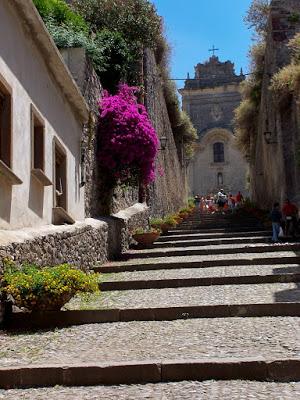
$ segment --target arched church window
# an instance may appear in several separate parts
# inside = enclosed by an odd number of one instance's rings
[[[216,142],[215,144],[214,142],[213,148],[214,162],[216,163],[220,162],[224,162],[224,144],[220,142]]]
[[[217,175],[217,179],[218,185],[219,186],[223,185],[223,175],[220,171]]]

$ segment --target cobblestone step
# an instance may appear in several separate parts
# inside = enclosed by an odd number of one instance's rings
[[[249,275],[254,276],[259,276],[283,274],[300,274],[300,264],[278,264],[276,265],[259,265],[223,266],[196,268],[174,269],[167,269],[143,271],[121,272],[113,274],[103,274],[100,279],[105,282],[122,281],[156,280],[161,279],[183,279],[202,278],[225,277],[230,277],[232,276],[241,277]]]
[[[183,247],[179,248],[166,248],[164,249],[158,248],[142,250],[133,250],[126,252],[126,258],[133,259],[155,258],[162,257],[206,255],[237,254],[240,252],[255,253],[289,251],[300,252],[300,244],[296,243],[272,244],[265,243],[260,245],[252,244],[238,244],[206,245],[204,250],[202,246],[196,246],[187,248]]]
[[[235,257],[231,254],[208,256],[171,257],[139,259],[117,262],[111,262],[104,265],[94,267],[94,271],[102,273],[113,273],[137,271],[143,271],[169,269],[184,269],[205,268],[221,266],[235,266],[258,265],[276,265],[285,263],[288,264],[300,264],[300,256],[295,255],[295,252],[279,252],[277,253],[272,252],[258,253],[247,253],[245,252]]]
[[[179,228],[174,228],[168,231],[168,236],[170,235],[187,234],[199,234],[225,233],[244,233],[256,231],[265,231],[265,228],[261,227],[255,227],[247,227],[230,229],[224,228],[210,228],[208,229],[203,227],[200,228],[196,227],[192,229],[185,229],[178,227]]]
[[[187,241],[185,240],[177,240],[167,241],[161,242],[163,241],[158,241],[153,244],[153,248],[158,248],[179,247],[183,247],[188,248],[186,247],[205,246],[213,245],[232,244],[240,244],[242,243],[247,244],[247,243],[251,244],[256,243],[256,244],[261,243],[266,243],[270,242],[270,237],[262,236],[248,236],[250,237],[236,238],[228,238],[210,239],[191,239]]]
[[[270,231],[255,231],[253,232],[248,232],[242,233],[244,232],[230,233],[207,233],[209,234],[202,233],[198,233],[182,234],[178,233],[177,235],[164,235],[160,236],[157,242],[174,241],[179,241],[177,240],[185,241],[201,239],[201,240],[208,239],[218,239],[235,238],[239,239],[243,238],[260,236],[258,237],[270,237],[271,235]]]
[[[153,359],[165,360],[176,359],[222,358],[233,357],[241,358],[250,356],[271,358],[292,358],[300,356],[300,317],[258,317],[248,318],[231,318],[197,319],[183,319],[171,321],[140,321],[93,324],[83,326],[74,326],[62,329],[24,333],[19,336],[12,334],[0,332],[0,353],[1,367],[8,367],[19,366],[27,364],[32,365],[47,363],[52,364],[59,364],[100,362],[104,363],[142,361]]]
[[[293,274],[288,274],[250,275],[238,276],[234,276],[203,278],[187,278],[185,279],[181,278],[168,279],[146,280],[120,281],[110,281],[102,282],[99,286],[101,291],[131,290],[152,289],[174,288],[189,287],[223,285],[240,285],[247,284],[280,283],[300,282],[300,274]]]
[[[194,381],[189,381],[166,383],[139,384],[112,386],[69,387],[57,386],[53,388],[44,388],[4,390],[0,390],[0,399],[7,400],[42,400],[46,399],[51,400],[97,400],[147,400],[151,399],[160,400],[237,400],[245,399],[266,400],[294,400],[300,398],[300,382],[294,382],[283,383],[277,382],[260,382],[235,380],[227,381],[221,381],[210,380],[202,382]]]
[[[233,285],[187,287],[159,289],[116,291],[104,292],[99,295],[96,294],[88,298],[84,297],[75,297],[68,304],[68,309],[124,309],[174,307],[201,306],[208,305],[260,304],[269,303],[273,304],[285,302],[293,302],[300,303],[300,285],[297,283],[274,283],[270,284],[255,284]]]

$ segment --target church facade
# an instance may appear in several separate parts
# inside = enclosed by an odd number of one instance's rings
[[[236,146],[233,128],[234,109],[238,106],[241,100],[240,85],[245,78],[241,70],[240,75],[235,75],[234,64],[229,61],[221,62],[217,56],[213,55],[208,62],[195,66],[195,78],[191,80],[188,74],[184,88],[179,90],[182,96],[183,109],[190,117],[198,133],[195,156],[189,166],[189,179],[191,194],[205,195],[217,192],[221,187],[228,193],[236,194],[239,190],[246,193],[246,182],[247,164]]]

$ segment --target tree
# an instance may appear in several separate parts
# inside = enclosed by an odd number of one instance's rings
[[[252,3],[244,19],[245,23],[250,29],[254,29],[255,32],[260,39],[264,38],[267,30],[268,20],[270,9],[270,0],[252,0]]]

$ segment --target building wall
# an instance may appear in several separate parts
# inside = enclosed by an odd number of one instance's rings
[[[200,142],[197,147],[196,154],[190,169],[190,180],[193,194],[203,194],[216,193],[221,187],[228,193],[236,194],[239,190],[246,194],[246,165],[241,154],[237,149],[235,143],[235,138],[229,130],[215,128],[207,132]],[[213,151],[213,143],[220,142],[224,144],[224,162],[214,162]],[[222,174],[222,181],[218,181],[218,174]]]
[[[298,0],[272,0],[266,45],[265,63],[263,79],[261,103],[259,117],[259,126],[256,140],[253,146],[253,158],[250,165],[251,179],[250,183],[252,197],[261,207],[270,208],[275,201],[283,202],[286,197],[300,205],[300,167],[296,155],[300,142],[300,110],[299,101],[296,96],[291,96],[283,102],[270,91],[271,77],[281,68],[291,62],[290,51],[287,45],[289,40],[300,30],[300,22],[291,22],[290,16],[300,14],[300,4]],[[271,143],[267,143],[264,136],[265,131],[271,132]]]
[[[50,74],[43,57],[26,29],[13,9],[8,2],[0,2],[0,73],[12,88],[13,114],[12,141],[13,145],[12,160],[12,171],[24,182],[20,185],[11,186],[0,175],[0,229],[14,229],[23,227],[50,224],[52,220],[53,194],[53,187],[42,187],[31,174],[31,123],[30,109],[31,103],[35,106],[45,121],[45,174],[53,182],[53,139],[57,138],[67,153],[68,209],[69,214],[76,220],[84,219],[84,189],[80,187],[80,141],[82,130],[82,126],[63,94],[56,84],[54,79]]]
[[[200,65],[207,71],[205,84],[200,80],[198,84],[197,81],[187,80],[185,88],[180,90],[182,97],[183,108],[188,114],[197,130],[199,137],[194,159],[190,162],[188,170],[190,189],[190,193],[193,195],[197,194],[204,195],[217,192],[220,188],[224,188],[227,192],[235,194],[240,191],[247,195],[246,180],[247,164],[235,144],[235,138],[233,134],[233,126],[234,110],[239,104],[241,100],[240,87],[240,83],[243,79],[243,75],[238,76],[234,75],[233,65],[229,62],[224,63],[220,63],[216,57],[212,57],[209,62]],[[224,143],[224,162],[214,162],[213,149],[213,145],[218,142]],[[216,81],[213,73],[216,62],[224,69],[224,73],[220,82]],[[226,66],[230,65],[230,72],[228,77]],[[199,67],[196,67],[196,76],[201,79],[201,75],[197,74]],[[222,180],[218,181],[218,174],[222,174]],[[228,83],[222,83],[228,79]]]
[[[159,150],[156,162],[156,179],[154,183],[150,185],[148,192],[148,203],[150,207],[151,216],[163,216],[169,213],[176,211],[186,204],[188,194],[186,174],[186,167],[180,163],[175,143],[170,121],[164,96],[159,71],[152,51],[148,50],[145,52],[144,63],[145,95],[145,105],[153,125],[159,137],[167,137],[167,145],[165,150]]]

